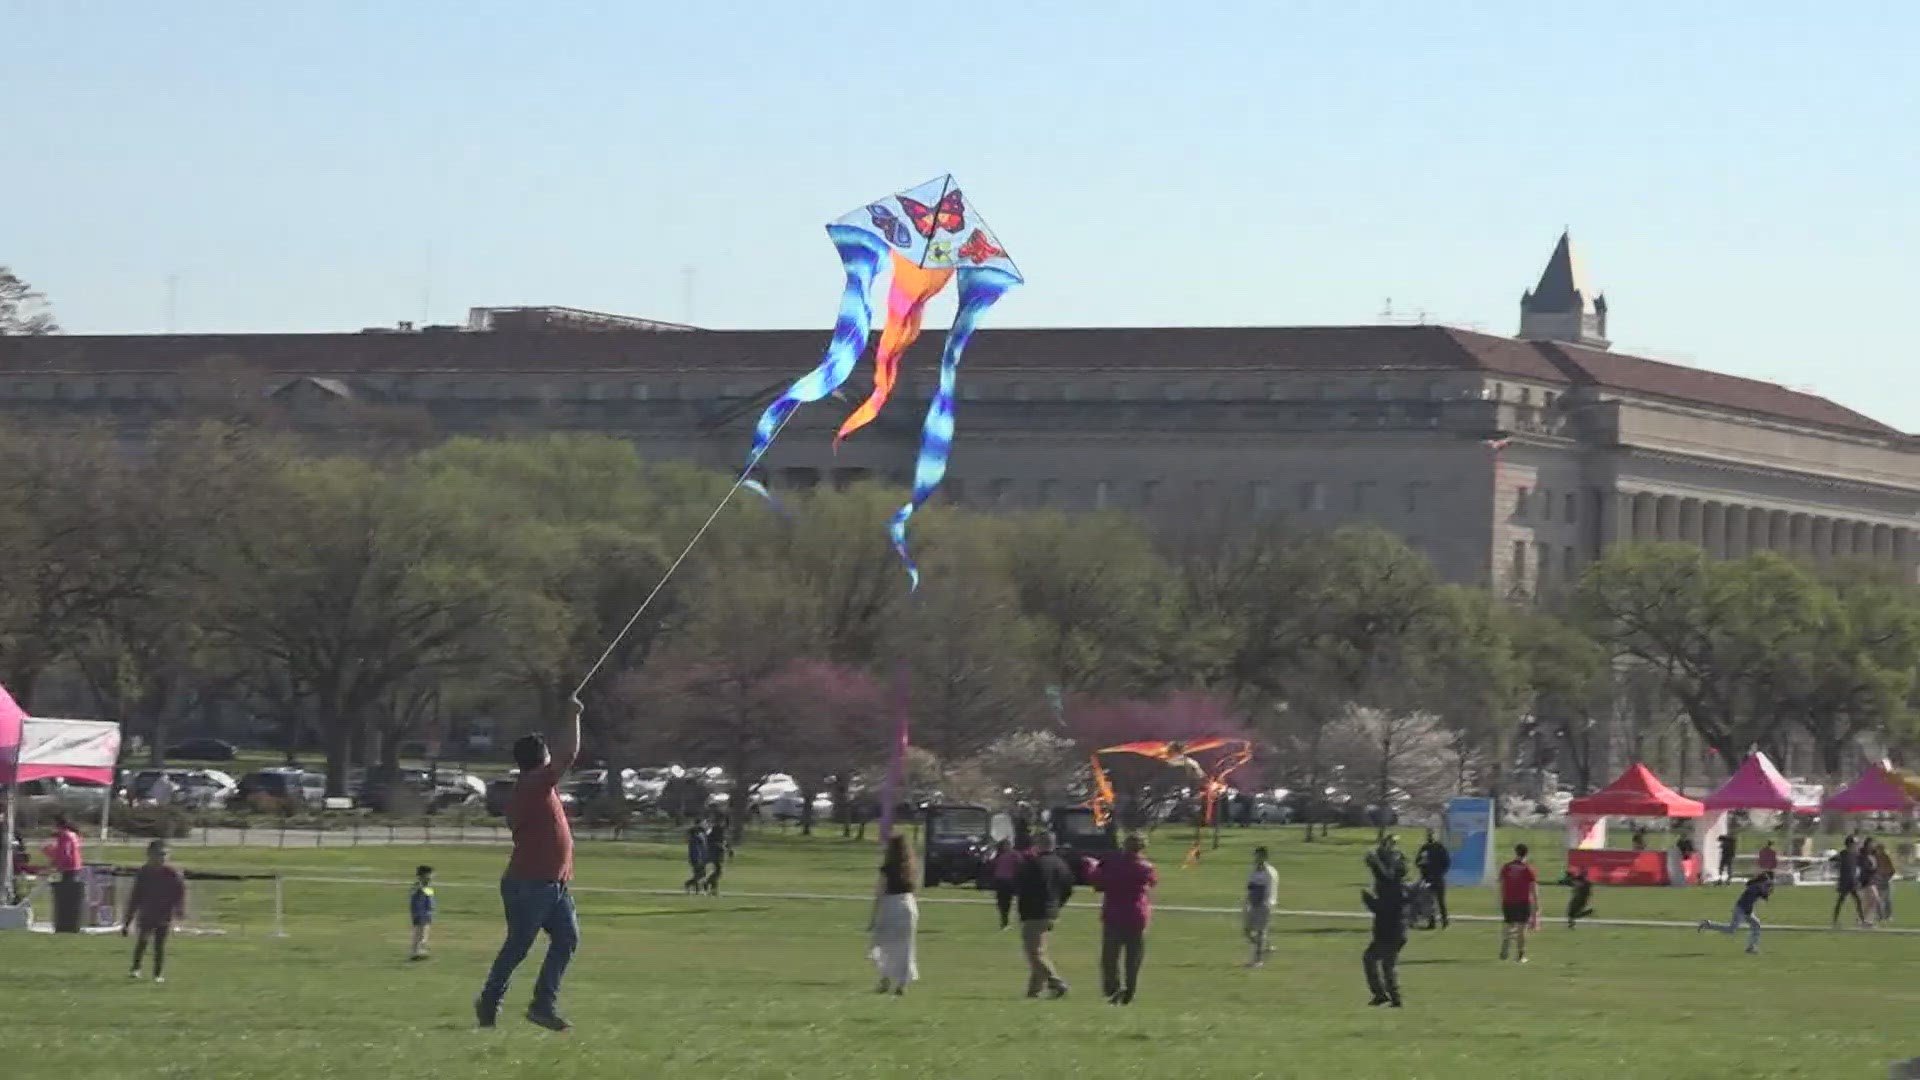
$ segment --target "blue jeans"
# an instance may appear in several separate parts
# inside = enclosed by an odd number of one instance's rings
[[[482,1002],[490,1009],[497,1009],[507,990],[512,973],[524,959],[541,931],[546,931],[550,942],[534,988],[533,1008],[549,1012],[554,1009],[562,980],[580,939],[575,908],[566,883],[553,881],[530,881],[503,879],[500,886],[507,925],[507,936],[494,961],[481,994]]]
[[[1757,951],[1762,929],[1761,924],[1751,909],[1744,909],[1736,905],[1729,922],[1725,924],[1706,922],[1705,928],[1728,934],[1735,933],[1744,925],[1749,928],[1748,951]]]

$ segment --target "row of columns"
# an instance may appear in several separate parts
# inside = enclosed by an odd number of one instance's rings
[[[1616,498],[1614,521],[1608,522],[1609,539],[1619,541],[1696,543],[1717,557],[1741,557],[1764,549],[1813,559],[1864,558],[1908,564],[1920,557],[1920,545],[1912,528],[1667,495],[1620,493]]]

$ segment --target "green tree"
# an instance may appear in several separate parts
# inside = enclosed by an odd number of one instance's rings
[[[1771,552],[1736,561],[1715,561],[1699,548],[1685,545],[1639,545],[1617,549],[1589,568],[1576,593],[1576,606],[1596,636],[1615,657],[1647,666],[1677,703],[1699,736],[1731,770],[1753,745],[1779,753],[1778,741],[1789,718],[1781,693],[1792,656],[1814,647],[1822,625],[1822,604],[1829,596],[1807,571]]]
[[[1021,609],[1032,630],[1035,662],[1046,685],[1065,692],[1090,691],[1116,695],[1168,683],[1178,674],[1165,670],[1166,641],[1177,629],[1178,580],[1137,523],[1128,518],[1109,514],[1067,516],[1053,511],[1014,515],[989,524]]]

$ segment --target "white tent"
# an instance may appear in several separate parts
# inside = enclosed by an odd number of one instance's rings
[[[120,725],[112,722],[27,717],[0,687],[0,784],[6,784],[4,823],[6,858],[0,861],[0,902],[11,895],[12,881],[11,845],[15,827],[15,793],[20,782],[46,778],[72,779],[104,784],[108,788],[101,809],[101,836],[105,838],[120,747]]]

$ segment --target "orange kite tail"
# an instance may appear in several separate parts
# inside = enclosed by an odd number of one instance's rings
[[[1105,827],[1115,801],[1114,792],[1110,782],[1101,765],[1097,753],[1092,758],[1092,794],[1087,804],[1093,813],[1095,826]]]
[[[942,290],[954,275],[953,268],[925,268],[905,259],[897,251],[892,253],[892,278],[889,291],[887,316],[876,355],[873,390],[868,398],[846,418],[836,434],[835,445],[876,418],[897,382],[900,359],[921,333],[925,304]]]

